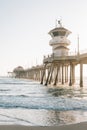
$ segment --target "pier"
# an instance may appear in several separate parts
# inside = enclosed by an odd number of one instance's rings
[[[55,85],[59,84],[63,84],[62,85],[66,83],[70,86],[72,86],[75,82],[76,79],[75,74],[75,68],[79,63],[80,67],[80,76],[79,83],[80,87],[83,87],[83,65],[86,64],[87,64],[87,51],[83,52],[80,52],[79,49],[79,37],[78,40],[78,52],[73,53],[71,54],[68,47],[71,43],[69,39],[67,38],[70,33],[71,35],[71,31],[63,27],[61,21],[58,21],[58,25],[53,29],[49,32],[49,36],[50,35],[52,39],[49,42],[49,44],[52,48],[52,54],[47,55],[49,56],[44,56],[43,63],[44,64],[40,65],[34,66],[25,70],[24,69],[22,70],[21,71],[16,68],[16,71],[13,71],[13,72],[16,78],[19,74],[21,78],[26,78],[39,81],[42,84],[46,85],[51,84]]]

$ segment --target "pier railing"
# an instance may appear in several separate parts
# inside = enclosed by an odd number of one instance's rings
[[[72,59],[76,59],[77,57],[77,55],[71,55],[73,54],[68,55],[60,56],[52,54],[50,56],[49,54],[46,58],[44,55],[44,59],[43,62],[51,62],[55,60],[56,61],[67,60]]]
[[[44,55],[44,59],[52,57],[60,57],[62,56],[55,55],[57,54],[51,53],[53,54],[49,54],[45,56]],[[78,54],[75,52],[69,52],[68,55],[63,55],[62,57],[66,56],[76,56]]]
[[[81,57],[85,57],[83,56],[87,57],[87,48],[86,50],[82,50],[78,53],[79,52],[69,52],[68,55],[59,56],[53,53],[49,55],[45,56],[44,57],[43,62],[52,62],[54,60],[70,60],[71,58],[71,60],[80,58]]]

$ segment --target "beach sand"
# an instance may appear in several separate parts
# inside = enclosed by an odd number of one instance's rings
[[[0,125],[0,130],[87,130],[87,122],[83,122],[83,123],[72,124],[68,125],[58,126],[29,126],[15,125]]]

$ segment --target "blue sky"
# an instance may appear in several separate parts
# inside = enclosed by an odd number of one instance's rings
[[[64,27],[68,28],[73,33],[68,37],[71,41],[71,43],[70,47],[71,51],[75,51],[77,48],[77,36],[79,33],[80,41],[80,50],[84,50],[87,49],[87,35],[86,37],[87,31],[87,0],[0,0],[0,60],[1,58],[0,67],[0,75],[6,75],[8,71],[11,71],[16,67],[20,65],[24,67],[25,68],[27,68],[33,65],[40,64],[43,62],[43,56],[48,54],[52,52],[51,47],[50,45],[49,47],[49,41],[51,38],[48,34],[48,33],[51,29],[55,27],[55,20],[60,18],[61,16]]]

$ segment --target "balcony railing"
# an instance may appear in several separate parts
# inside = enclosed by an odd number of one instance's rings
[[[87,49],[85,50],[83,50],[78,53],[79,52],[69,52],[68,55],[63,55],[59,56],[53,53],[49,55],[45,56],[44,57],[43,63],[44,62],[52,62],[54,60],[66,60],[64,59],[68,60],[72,60],[75,59],[73,60],[77,59],[76,60],[83,56],[84,55],[86,55],[87,53]]]

